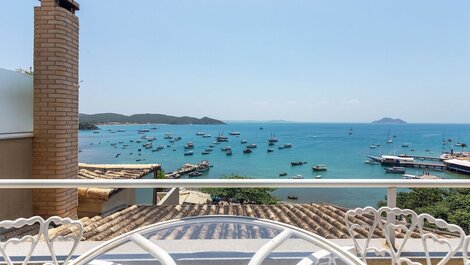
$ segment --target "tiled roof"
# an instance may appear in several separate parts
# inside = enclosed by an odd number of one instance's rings
[[[119,164],[112,164],[108,165],[88,164],[79,163],[79,178],[84,179],[138,179],[160,168],[159,164],[139,164],[131,165],[127,164],[123,165]],[[120,189],[91,188],[78,188],[78,194],[80,201],[85,199],[106,201],[106,200]]]
[[[329,239],[341,239],[350,238],[349,234],[344,223],[344,216],[347,209],[327,204],[280,204],[278,205],[193,205],[161,206],[131,206],[108,216],[98,216],[82,219],[84,230],[83,240],[97,241],[108,240],[135,229],[159,222],[193,216],[218,215],[235,215],[252,217],[273,220],[296,226]],[[195,230],[188,229],[167,234],[157,234],[155,239],[178,239],[233,238],[238,238],[246,236],[253,237],[269,237],[269,231],[254,231],[246,227],[231,227],[226,224],[207,225],[207,227]],[[372,223],[372,218],[362,216],[355,221],[361,223]],[[376,230],[375,237],[384,237],[380,231]],[[367,234],[364,229],[358,237],[363,237]],[[59,235],[66,235],[69,231],[63,230]],[[235,229],[238,233],[229,232]],[[397,236],[402,238],[403,234]]]

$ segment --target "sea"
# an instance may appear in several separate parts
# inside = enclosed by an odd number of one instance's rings
[[[260,179],[287,179],[299,175],[306,179],[317,179],[320,174],[322,179],[402,179],[402,175],[385,173],[384,168],[379,165],[369,165],[364,163],[368,155],[377,156],[384,154],[406,154],[438,157],[442,152],[461,151],[461,147],[454,145],[459,142],[470,143],[470,124],[370,124],[348,123],[238,123],[234,122],[223,125],[163,125],[159,124],[131,125],[106,125],[100,126],[99,134],[93,131],[79,131],[79,161],[84,163],[103,164],[115,164],[119,163],[142,164],[153,163],[160,164],[163,170],[167,172],[175,170],[187,163],[196,164],[203,160],[208,160],[213,166],[208,172],[197,178],[215,179],[236,175]],[[277,189],[273,193],[279,200],[295,203],[329,203],[346,207],[376,206],[379,201],[385,199],[386,189],[358,188],[298,188],[296,189]],[[467,178],[470,176],[447,172],[431,171],[430,174],[450,179]],[[142,146],[146,141],[141,136],[154,137],[153,148],[163,144],[163,150],[153,151]],[[243,154],[246,144],[242,144],[242,139],[258,146],[249,154]],[[193,156],[184,156],[184,147],[189,142],[194,143]],[[326,165],[328,171],[316,172],[312,170],[312,165]],[[218,135],[228,136],[228,142],[213,144]],[[167,134],[183,138],[173,143],[163,137]],[[422,174],[422,169],[408,168],[406,174]],[[226,146],[232,147],[232,156],[227,156],[221,149]],[[275,146],[268,146],[268,140],[271,136],[279,139]],[[201,153],[211,145],[215,145],[207,156]],[[301,161],[306,163],[299,166],[291,166],[292,161]],[[277,149],[284,144],[291,144],[293,148]],[[299,196],[295,201],[288,200],[287,195]],[[137,133],[143,129],[150,130],[144,134]],[[241,135],[230,135],[229,132],[239,132]],[[453,140],[447,144],[441,142],[449,139]],[[203,137],[199,134],[203,133],[212,137]],[[267,152],[267,148],[273,148],[274,152]],[[387,143],[387,139],[393,139],[393,143]],[[288,173],[280,178],[279,173]],[[408,148],[401,145],[408,144]]]

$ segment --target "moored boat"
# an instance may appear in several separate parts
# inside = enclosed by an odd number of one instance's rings
[[[248,153],[252,153],[252,150],[249,148],[245,148],[243,151],[243,153],[248,154]]]
[[[183,153],[185,154],[183,155],[188,156],[192,156],[194,154],[193,151],[188,151]]]
[[[241,139],[241,144],[246,144],[249,142],[245,139],[243,139],[242,141]]]
[[[233,131],[228,133],[230,134],[228,135],[237,136],[241,134],[241,133],[237,131]]]
[[[280,172],[279,177],[287,176],[287,173],[285,172],[281,173]]]
[[[250,144],[246,146],[246,147],[250,149],[257,148],[257,145],[255,144]]]
[[[189,173],[188,176],[191,177],[197,177],[202,176],[202,173],[197,171],[196,171]]]
[[[327,171],[327,169],[326,165],[316,165],[312,166],[313,171]]]
[[[298,198],[298,196],[292,195],[288,195],[287,198],[293,200],[297,200]]]
[[[386,173],[400,174],[404,174],[406,172],[406,168],[403,167],[399,167],[395,166],[393,167],[385,168]]]
[[[274,151],[274,149],[267,149],[268,154],[269,153]]]
[[[291,162],[291,166],[296,166],[303,165],[303,162],[301,161],[293,161],[295,162]]]

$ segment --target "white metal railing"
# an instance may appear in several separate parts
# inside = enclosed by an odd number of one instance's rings
[[[52,188],[387,188],[387,207],[396,207],[396,188],[470,188],[470,179],[450,179],[428,180],[398,179],[294,179],[196,179],[136,179],[132,180],[128,179],[100,180],[70,179],[0,179],[0,189],[29,189]]]

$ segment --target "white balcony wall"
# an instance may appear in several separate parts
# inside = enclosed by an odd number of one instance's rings
[[[2,69],[0,69],[0,138],[18,138],[16,136],[31,134],[33,130],[33,76],[13,71]]]

